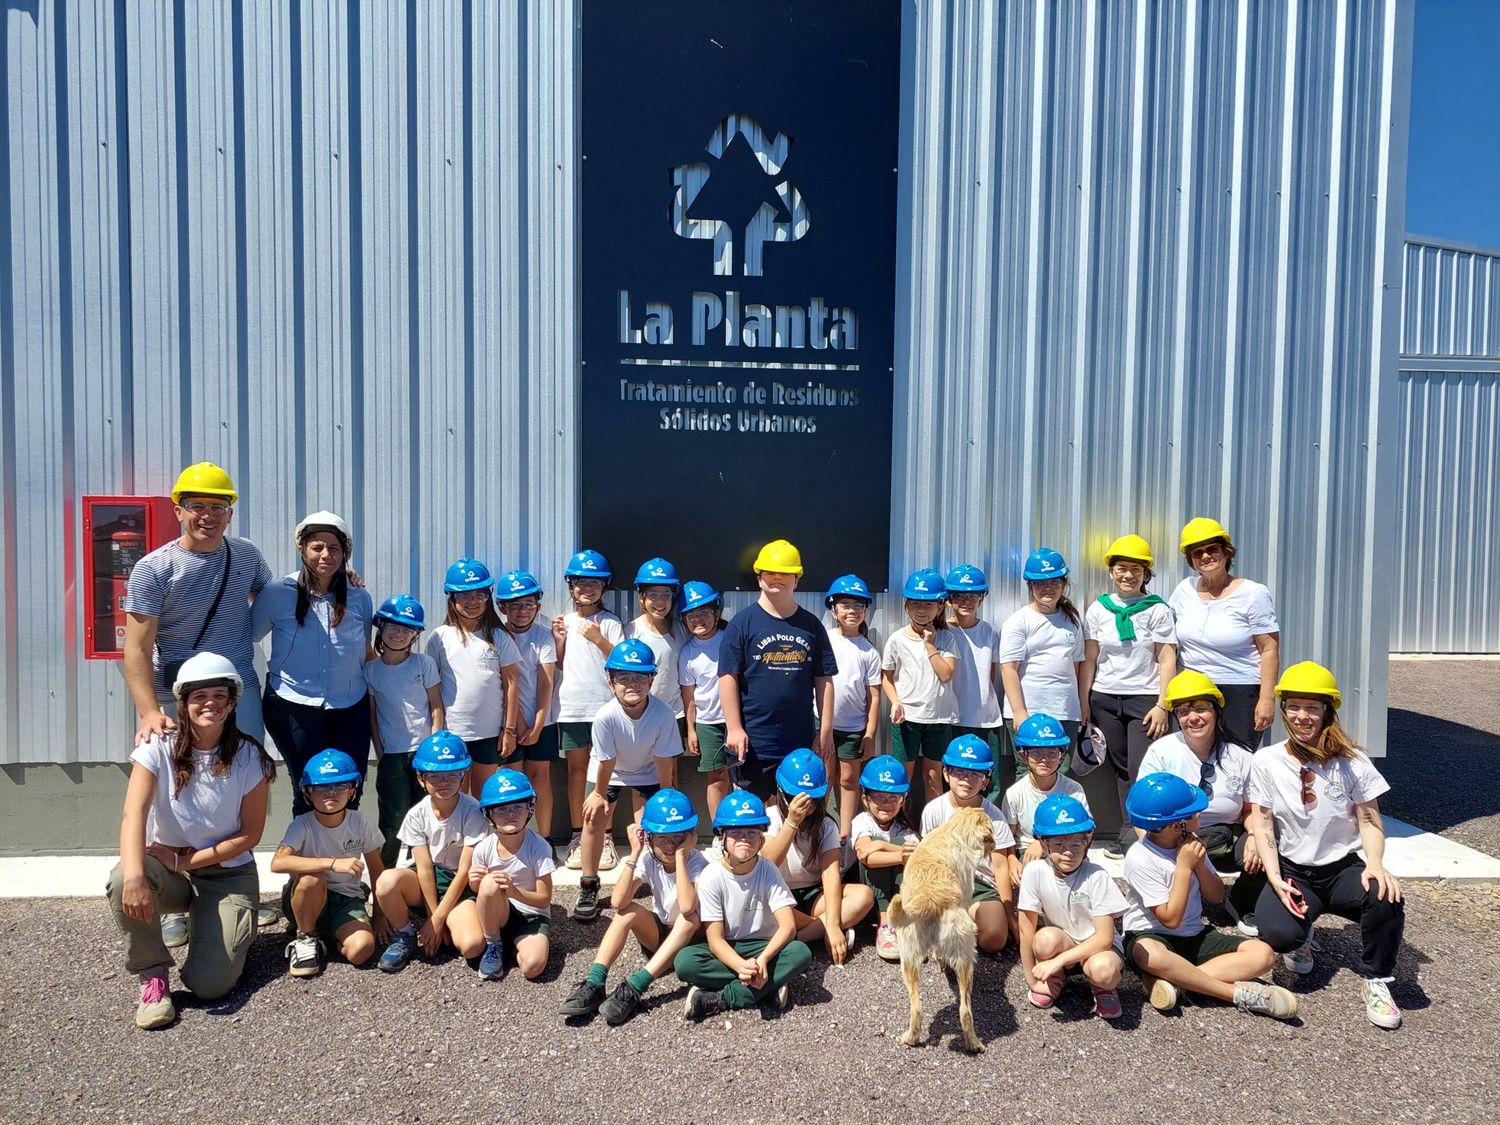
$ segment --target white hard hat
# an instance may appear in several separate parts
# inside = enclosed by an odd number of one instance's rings
[[[191,689],[199,685],[227,682],[232,685],[237,696],[243,691],[243,681],[233,664],[226,658],[213,652],[202,652],[189,658],[180,666],[173,688],[173,695],[181,700]]]
[[[329,528],[339,535],[343,541],[346,552],[352,547],[352,535],[346,522],[334,512],[326,510],[320,510],[307,515],[297,525],[294,536],[295,541],[300,546],[306,534],[313,529]]]

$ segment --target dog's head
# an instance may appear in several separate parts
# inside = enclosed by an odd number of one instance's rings
[[[990,819],[982,808],[962,808],[955,811],[952,821],[954,835],[963,842],[968,849],[986,856],[994,851],[995,843],[994,834]]]

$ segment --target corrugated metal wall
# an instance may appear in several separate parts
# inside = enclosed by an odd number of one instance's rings
[[[1406,244],[1399,399],[1399,511],[1396,528],[1395,576],[1396,616],[1391,649],[1404,652],[1500,653],[1500,564],[1494,560],[1500,538],[1500,370],[1500,252],[1416,237]]]
[[[351,517],[358,562],[378,596],[403,586],[436,601],[443,564],[464,550],[554,575],[576,543],[576,2],[108,5],[13,4],[1,14],[0,425],[4,487],[0,761],[115,760],[125,755],[130,712],[115,667],[81,661],[79,493],[164,491],[181,464],[207,456],[229,466],[246,493],[236,519],[279,569],[291,566],[289,530],[304,511],[327,505]],[[1242,572],[1272,584],[1284,619],[1286,657],[1327,661],[1346,683],[1350,726],[1382,751],[1388,608],[1371,583],[1390,472],[1379,454],[1393,395],[1411,10],[1409,1],[1260,3],[966,2],[908,6],[904,31],[902,215],[892,573],[968,558],[992,571],[994,620],[1020,599],[1019,559],[1045,541],[1074,559],[1080,601],[1098,591],[1104,543],[1131,528],[1157,544],[1163,591],[1184,573],[1171,548],[1186,517],[1214,513],[1233,528]]]

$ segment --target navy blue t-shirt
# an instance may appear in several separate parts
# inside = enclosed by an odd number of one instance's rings
[[[742,719],[755,758],[777,762],[794,749],[810,747],[815,733],[814,714],[815,677],[834,677],[838,665],[824,626],[815,615],[800,606],[786,619],[778,618],[756,603],[732,617],[720,642],[719,675],[736,675],[739,684]]]

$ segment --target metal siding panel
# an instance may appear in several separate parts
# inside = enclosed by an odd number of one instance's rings
[[[1414,357],[1483,357],[1500,359],[1500,250],[1489,250],[1410,234],[1404,249],[1402,355]]]

